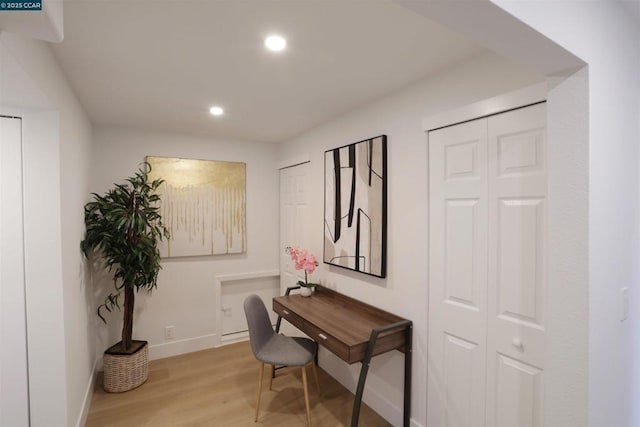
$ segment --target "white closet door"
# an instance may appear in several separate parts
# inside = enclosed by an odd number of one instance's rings
[[[545,357],[546,267],[546,191],[545,104],[524,108],[429,132],[430,201],[430,262],[428,378],[428,425],[441,426],[533,427],[542,425],[542,394]]]
[[[308,176],[309,162],[280,170],[280,255],[281,287],[282,293],[290,286],[294,286],[297,281],[304,278],[294,267],[289,255],[285,254],[285,248],[289,246],[296,246],[308,249],[307,224],[308,200]]]
[[[428,374],[428,394],[427,425],[439,427],[483,427],[485,417],[485,401],[487,298],[487,161],[487,120],[477,120],[429,133],[430,231]]]
[[[0,117],[0,303],[0,426],[29,426],[27,359],[25,296],[23,245],[22,176],[21,135],[21,119]]]
[[[498,427],[527,427],[542,426],[542,395],[545,349],[546,274],[547,198],[545,129],[546,116],[545,103],[493,116],[488,119],[489,191],[489,245],[488,318],[487,425]]]

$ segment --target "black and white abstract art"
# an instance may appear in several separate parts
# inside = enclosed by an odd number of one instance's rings
[[[331,150],[325,151],[325,202],[324,225],[324,262],[379,277],[386,277],[386,186],[387,159],[386,154],[386,134]]]

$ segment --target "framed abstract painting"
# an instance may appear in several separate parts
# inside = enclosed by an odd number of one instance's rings
[[[387,138],[385,134],[376,137],[325,151],[324,246],[323,261],[328,264],[345,268],[378,277],[386,277],[387,213]]]

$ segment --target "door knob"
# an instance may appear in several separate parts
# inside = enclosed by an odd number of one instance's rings
[[[519,338],[513,338],[512,343],[513,346],[520,351],[524,351],[524,345],[521,339]]]

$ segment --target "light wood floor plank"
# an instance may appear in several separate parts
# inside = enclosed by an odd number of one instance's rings
[[[186,426],[213,426],[236,427],[259,426],[306,426],[306,416],[300,369],[279,372],[273,383],[273,391],[268,390],[268,380],[264,385],[259,419],[257,423],[253,422],[259,362],[252,356],[248,341],[222,347],[150,362],[149,380],[138,388],[125,393],[112,394],[103,391],[101,377],[97,380],[86,426],[91,427],[115,426],[122,427],[152,426],[157,427]],[[320,368],[318,373],[322,397],[310,391],[311,418],[314,427],[349,426],[354,396]],[[360,419],[360,426],[374,427],[391,425],[367,406],[363,404]],[[270,369],[265,369],[265,375],[270,375]]]

